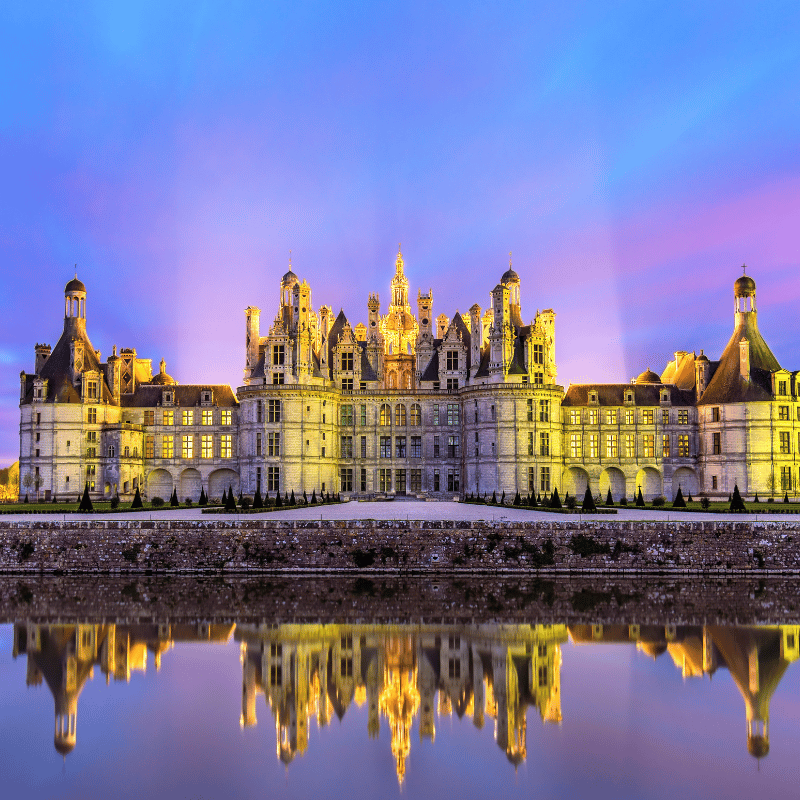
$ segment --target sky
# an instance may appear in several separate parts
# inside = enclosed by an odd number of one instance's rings
[[[800,195],[800,6],[795,2],[457,2],[146,2],[5,2],[0,5],[0,261],[5,290],[0,296],[0,463],[18,458],[19,372],[33,372],[35,343],[55,344],[63,328],[63,287],[76,271],[87,287],[87,327],[92,344],[106,356],[114,344],[160,362],[178,382],[242,384],[246,306],[259,307],[264,336],[277,311],[280,278],[289,266],[311,285],[313,305],[343,309],[353,325],[366,320],[368,292],[379,292],[384,313],[400,242],[414,310],[418,290],[432,289],[435,315],[489,306],[489,294],[511,261],[521,278],[522,316],[528,322],[544,307],[556,310],[556,355],[560,384],[627,381],[648,367],[661,372],[675,350],[701,351],[717,359],[732,331],[732,285],[746,263],[757,284],[760,329],[783,367],[800,370],[797,331]]]

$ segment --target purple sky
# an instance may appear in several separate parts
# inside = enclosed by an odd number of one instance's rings
[[[35,342],[55,344],[62,327],[64,287],[76,263],[88,290],[89,337],[105,357],[114,343],[166,363],[177,381],[240,384],[244,359],[244,307],[260,306],[264,333],[275,315],[280,277],[293,250],[293,269],[313,287],[313,304],[343,308],[353,324],[365,320],[367,292],[379,291],[385,311],[398,241],[402,243],[411,290],[433,288],[435,315],[488,305],[489,293],[507,266],[509,250],[522,281],[523,317],[550,306],[557,312],[557,358],[561,383],[626,380],[648,367],[661,371],[674,349],[699,350],[718,358],[732,328],[732,284],[745,261],[757,283],[762,332],[783,366],[796,369],[800,200],[800,6],[794,2],[468,3],[164,3],[33,3],[8,0],[0,6],[0,241],[6,289],[1,296],[0,463],[18,457],[18,373],[32,370]]]

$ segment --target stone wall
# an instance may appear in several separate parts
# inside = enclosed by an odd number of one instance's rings
[[[0,573],[148,573],[239,572],[295,573],[312,572],[352,573],[469,573],[474,571],[524,573],[534,570],[550,573],[653,573],[737,575],[800,572],[800,528],[796,522],[699,522],[543,521],[532,523],[495,522],[328,521],[280,521],[268,519],[181,521],[109,521],[91,520],[0,522]]]

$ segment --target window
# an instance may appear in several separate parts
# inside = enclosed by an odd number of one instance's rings
[[[354,367],[354,354],[351,352],[342,352],[341,355],[341,371],[353,371]]]
[[[534,375],[534,385],[537,386],[542,386],[543,384],[543,374],[540,372],[535,372]]]
[[[167,459],[172,459],[174,456],[174,437],[170,435],[171,436],[164,436],[162,439],[162,444],[161,457]]]
[[[528,398],[526,402],[526,413],[528,422],[534,422],[534,402],[532,398]]]
[[[605,454],[607,458],[616,458],[618,455],[618,442],[616,434],[606,434],[606,452]]]
[[[689,438],[688,434],[682,434],[678,436],[678,457],[689,457]]]
[[[606,409],[605,418],[605,424],[611,425],[616,423],[616,409]]]
[[[546,687],[548,684],[548,670],[546,665],[540,665],[538,668],[538,683],[539,687]]]
[[[783,396],[787,395],[787,381],[783,380],[778,382],[778,395]]]
[[[790,443],[790,433],[787,431],[779,432],[779,450],[781,454],[788,454],[791,452]]]
[[[778,419],[784,421],[789,420],[789,406],[779,406],[778,412]]]
[[[448,435],[448,458],[458,458],[460,455],[460,437],[457,435]]]
[[[367,408],[366,404],[360,404],[360,426],[366,426],[367,422]]]
[[[535,467],[528,467],[528,491],[531,492],[535,491]]]
[[[348,492],[353,492],[353,472],[352,468],[340,468],[340,483],[341,491]]]
[[[402,469],[396,469],[395,472],[395,492],[399,494],[405,494],[406,490],[406,470]]]
[[[539,422],[549,422],[549,413],[550,405],[548,400],[539,400]]]
[[[359,390],[363,392],[367,390],[367,382],[365,381],[360,381],[359,384]]]
[[[720,407],[711,407],[711,420],[714,422],[720,422]]]
[[[391,491],[391,469],[379,469],[379,490],[382,492],[386,492]]]
[[[662,409],[662,424],[664,425],[668,425],[670,421],[669,414],[669,410],[664,409],[663,411]]]
[[[87,423],[92,424],[97,424],[97,408],[89,408],[87,411]],[[38,418],[36,422],[39,422]]]
[[[281,686],[282,682],[282,669],[281,665],[276,664],[272,664],[270,667],[270,685],[276,687]]]
[[[276,492],[280,490],[280,471],[278,466],[267,466],[267,490]]]
[[[406,458],[406,436],[398,436],[395,438],[396,450],[396,458]]]
[[[662,434],[662,457],[666,458],[670,457],[671,450],[670,445],[670,434]]]
[[[87,457],[92,458],[96,457],[96,447],[87,447]],[[113,448],[109,448],[109,456],[113,458],[113,451],[112,453]],[[39,456],[39,451],[37,448],[35,456],[37,457]]]
[[[391,414],[390,405],[383,403],[380,408],[379,421],[380,426],[386,426],[391,424]]]
[[[410,422],[411,426],[419,426],[421,423],[421,408],[419,404],[413,403],[410,408]]]
[[[257,431],[255,442],[255,452],[256,456],[262,456],[263,452],[263,448],[262,433]]]
[[[791,467],[787,466],[783,466],[781,469],[781,490],[785,492],[792,490]]]
[[[533,360],[534,364],[540,365],[544,364],[544,349],[543,344],[533,344]]]
[[[588,423],[594,425],[598,424],[599,417],[599,413],[598,409],[590,409],[588,412]]]
[[[280,433],[276,432],[270,432],[267,436],[267,446],[268,444],[267,456],[276,457],[280,456]]]
[[[174,410],[164,410],[162,416],[162,424],[165,426],[170,426],[174,425]]]
[[[277,423],[281,421],[281,404],[280,400],[274,399],[270,399],[268,402],[268,416],[267,421],[271,423]]]
[[[98,385],[97,381],[87,381],[87,398],[92,399],[98,399]]]
[[[108,447],[108,456],[109,458],[113,458],[115,454],[115,449],[113,445],[112,445]]]
[[[496,413],[495,406],[491,404],[490,411],[490,415],[493,422],[496,418]]]
[[[456,378],[447,378],[446,385],[448,392],[457,391],[459,387],[459,380]]]
[[[88,431],[87,434],[87,441],[92,443],[96,443],[97,441],[97,431]],[[39,434],[37,434],[37,440],[38,442],[38,438]]]
[[[715,490],[718,488],[718,478],[716,475],[712,476],[712,489]]]
[[[636,455],[635,450],[635,438],[633,434],[625,434],[625,458],[635,458]]]
[[[152,410],[145,410],[143,420],[144,425],[153,425],[155,420],[155,412]]]
[[[344,378],[341,380],[342,390],[344,392],[353,392],[353,378]]]
[[[459,368],[459,355],[458,351],[447,351],[446,356],[446,369],[449,371],[457,371]]]
[[[647,434],[642,437],[643,449],[643,458],[655,458],[655,436],[652,434]]]
[[[182,438],[182,458],[193,458],[193,435],[184,435]]]
[[[220,438],[220,458],[232,458],[232,435],[222,435]]]
[[[432,410],[432,425],[439,425],[440,423],[439,408],[439,404],[434,404]]]
[[[433,457],[436,458],[440,457],[440,435],[434,435],[433,440]]]
[[[539,448],[541,456],[550,456],[550,437],[548,432],[540,432],[540,448]]]
[[[712,434],[712,455],[721,455],[721,433],[717,432]]]
[[[154,437],[150,436],[145,438],[145,459],[154,459],[154,452],[155,448],[154,443]]]
[[[360,436],[360,457],[364,460],[367,456],[367,441],[366,436]]]
[[[367,471],[365,467],[360,470],[360,492],[367,492]]]
[[[182,424],[186,426],[187,425],[193,425],[193,411],[189,409],[184,409],[182,412]]]
[[[411,469],[409,475],[409,491],[413,493],[419,493],[422,489],[422,482],[421,477],[422,473],[421,469]]]
[[[654,422],[654,413],[653,409],[642,409],[642,420],[643,424],[652,425]]]
[[[688,425],[689,421],[689,413],[687,409],[678,410],[678,424],[683,425]]]
[[[422,458],[422,436],[411,436],[410,454],[411,458]]]
[[[582,449],[581,434],[570,434],[570,458],[581,458],[582,453]]]
[[[540,491],[550,492],[550,467],[540,467]]]
[[[459,425],[459,404],[447,404],[447,425]]]
[[[348,404],[340,406],[340,425],[349,427],[353,425],[353,406]]]
[[[627,408],[629,409],[625,409],[625,424],[630,425],[634,424],[634,409]]]
[[[272,385],[283,385],[285,381],[284,377],[284,372],[272,372]]]
[[[213,458],[213,435],[201,435],[201,457],[205,459]]]
[[[437,391],[437,393],[440,389],[440,382],[438,381],[434,381],[433,384],[433,391]]]
[[[285,352],[283,344],[274,344],[272,347],[272,362],[273,366],[283,366],[285,362]]]
[[[569,413],[569,420],[570,424],[575,425],[580,424],[580,411],[577,409],[571,409]]]
[[[534,456],[534,433],[529,431],[528,436],[528,456]]]
[[[209,426],[213,424],[213,410],[208,409],[202,411],[202,425]]]
[[[448,658],[449,679],[460,679],[461,675],[460,674],[461,663],[459,659]]]
[[[395,408],[395,426],[406,426],[406,408],[404,404],[398,404]]]
[[[460,471],[457,469],[448,469],[447,478],[448,476],[448,492],[456,492],[460,491]]]
[[[391,458],[391,436],[380,436],[380,458]]]
[[[597,458],[599,455],[599,434],[590,434],[588,438],[589,442],[589,458]]]
[[[433,492],[440,492],[440,471],[436,468],[433,473]]]
[[[341,458],[349,459],[353,458],[353,437],[348,435],[341,435]],[[352,478],[352,472],[351,474],[351,480]]]

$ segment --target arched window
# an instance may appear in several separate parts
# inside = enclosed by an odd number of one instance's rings
[[[379,424],[382,426],[391,425],[391,410],[389,405],[385,403],[381,405],[380,411],[380,415]]]
[[[391,372],[389,376],[389,388],[394,390],[395,386],[396,378],[396,374],[395,372]]]
[[[395,408],[395,426],[406,426],[406,408],[404,404],[398,404]]]
[[[124,451],[124,457],[129,457],[130,455],[130,448],[127,446],[125,446]]]
[[[421,423],[421,409],[419,404],[415,403],[411,405],[410,414],[410,424],[413,426],[419,426]]]

